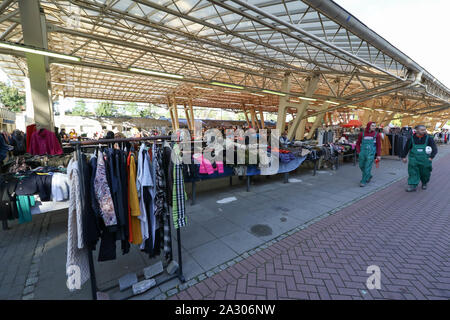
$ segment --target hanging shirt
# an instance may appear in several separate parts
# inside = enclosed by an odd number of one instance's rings
[[[59,173],[54,173],[51,182],[51,197],[53,201],[63,201],[68,199],[69,197],[69,181],[68,176],[67,174]]]
[[[145,248],[145,241],[150,238],[149,227],[150,220],[149,222],[148,216],[151,216],[153,213],[153,203],[146,203],[146,200],[152,202],[154,195],[153,196],[149,187],[153,187],[154,185],[151,173],[150,162],[149,156],[145,147],[145,144],[142,144],[140,148],[138,159],[138,172],[136,182],[136,186],[139,196],[140,214],[139,218],[141,221],[141,227],[142,239],[143,241],[140,248],[143,249]]]
[[[180,153],[180,149],[178,145],[174,145],[173,151],[175,154],[176,160],[173,166],[173,176],[172,209],[173,223],[175,228],[177,229],[186,225],[185,208],[186,193],[185,193],[183,172]]]
[[[136,168],[135,157],[133,153],[130,153],[127,159],[129,185],[128,194],[129,212],[130,230],[130,234],[129,241],[134,244],[141,244],[143,241],[141,229],[141,222],[139,218],[141,214],[139,202],[138,194],[136,186]]]
[[[97,200],[99,205],[100,213],[104,222],[107,227],[117,225],[117,220],[116,215],[114,209],[114,205],[109,186],[107,180],[105,163],[103,154],[100,150],[97,162],[96,174],[94,180],[95,192],[95,196]]]

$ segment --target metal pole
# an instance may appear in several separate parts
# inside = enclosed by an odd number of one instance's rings
[[[179,268],[178,271],[178,276],[181,282],[185,282],[185,280],[182,269],[182,262],[181,243],[181,235],[180,228],[177,228],[177,241],[178,259]]]
[[[191,205],[195,205],[196,199],[196,185],[195,178],[194,176],[192,183],[192,196]]]

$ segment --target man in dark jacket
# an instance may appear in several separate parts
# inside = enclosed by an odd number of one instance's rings
[[[427,183],[429,182],[432,169],[432,161],[437,153],[437,148],[433,138],[427,134],[425,125],[419,125],[415,127],[416,133],[407,140],[405,147],[401,156],[404,163],[408,162],[406,158],[409,152],[408,176],[408,185],[407,192],[411,192],[416,191],[417,186],[421,180],[423,190],[427,189]]]

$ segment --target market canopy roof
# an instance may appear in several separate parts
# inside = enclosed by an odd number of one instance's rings
[[[52,95],[57,96],[142,102],[166,104],[170,95],[179,105],[190,101],[197,106],[241,109],[243,105],[259,107],[266,111],[277,111],[280,94],[288,94],[292,103],[299,103],[304,98],[308,79],[316,75],[320,77],[318,88],[310,98],[315,100],[308,107],[312,113],[326,101],[332,101],[329,111],[350,105],[365,106],[379,111],[388,110],[406,115],[429,112],[430,116],[437,114],[445,117],[450,101],[450,90],[419,65],[378,35],[333,1],[309,0],[154,0],[40,0],[46,20],[49,50],[79,57],[81,61],[68,61],[52,58],[50,70]],[[0,6],[0,40],[12,43],[23,43],[19,8],[16,1],[4,0]],[[23,87],[23,80],[27,75],[27,67],[22,52],[0,48],[0,67],[5,70],[16,86]],[[292,74],[292,85],[289,92],[282,92],[282,83],[287,73]]]

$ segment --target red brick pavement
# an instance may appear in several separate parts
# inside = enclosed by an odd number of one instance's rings
[[[211,277],[171,297],[170,299],[450,299],[450,156],[446,156],[434,164],[432,178],[428,190],[409,194],[404,191],[406,180],[401,181],[362,200],[291,235]],[[368,275],[366,271],[369,265],[378,265],[381,271],[381,289],[367,289],[366,282]]]

